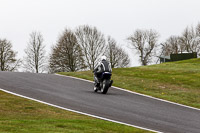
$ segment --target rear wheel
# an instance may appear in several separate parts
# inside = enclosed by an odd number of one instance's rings
[[[110,84],[110,80],[106,79],[103,80],[103,85],[101,91],[103,94],[106,94],[108,90]]]

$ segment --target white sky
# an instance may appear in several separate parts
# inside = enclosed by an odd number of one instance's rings
[[[184,28],[191,25],[196,26],[199,21],[200,23],[200,0],[0,0],[0,37],[1,39],[5,38],[12,42],[13,50],[18,51],[18,57],[21,58],[24,56],[24,49],[26,48],[29,38],[29,34],[33,31],[40,31],[44,38],[47,51],[48,52],[53,44],[57,41],[58,37],[63,31],[66,28],[74,29],[79,26],[86,24],[97,27],[100,31],[106,35],[109,35],[116,39],[124,48],[127,43],[126,38],[130,35],[137,29],[154,29],[159,32],[161,36],[159,42],[163,42],[167,38],[172,35],[180,35]],[[138,60],[135,55],[131,54],[133,62],[132,66],[138,65]]]

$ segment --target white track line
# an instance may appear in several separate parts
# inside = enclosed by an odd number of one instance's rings
[[[113,86],[111,87],[113,88],[124,91],[138,95],[146,97],[157,100],[165,102],[176,105],[188,108],[200,111],[200,109],[196,108],[181,104],[169,101],[157,98],[143,94],[131,91],[121,88]],[[71,76],[62,75],[58,74],[54,74],[56,75],[66,77],[72,78],[80,80],[89,82],[93,83],[93,81],[88,80],[75,77]]]
[[[113,120],[98,116],[82,112],[66,108],[56,105],[42,101],[32,98],[18,94],[10,91],[6,90],[0,88],[0,92],[1,91],[17,96],[27,99],[41,103],[51,106],[61,109],[68,111],[74,112],[80,114],[89,116],[94,118],[98,118],[99,119],[108,121],[120,124],[126,125],[132,127],[138,128],[139,129],[146,130],[159,133],[163,133],[162,132],[150,129],[137,126],[122,122]]]

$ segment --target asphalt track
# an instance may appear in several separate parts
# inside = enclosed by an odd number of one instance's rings
[[[200,133],[200,110],[196,109],[193,109],[166,102],[135,94],[113,88],[110,88],[107,95],[93,92],[93,84],[89,82],[84,81],[72,78],[59,76],[55,75],[45,74],[19,73],[7,72],[0,72],[0,88],[6,90],[25,96],[56,105],[66,108],[90,114],[125,123],[158,131],[162,132],[171,133]]]

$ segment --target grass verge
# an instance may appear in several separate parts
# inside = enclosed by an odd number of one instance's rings
[[[171,101],[182,104],[198,108],[200,108],[200,59],[193,59],[189,60],[175,62],[165,63],[157,65],[146,66],[129,68],[121,68],[113,69],[113,73],[112,78],[114,81],[114,86],[122,88],[144,94]],[[57,74],[59,74],[77,77],[90,80],[93,80],[93,75],[91,71],[84,71],[82,72],[61,72]]]
[[[33,101],[19,97],[0,91],[0,132],[3,133],[24,133],[22,132],[31,133],[64,133],[62,132],[71,133],[123,133],[130,133],[134,132],[143,133],[150,132],[148,131],[142,130],[135,128],[123,125],[102,120],[97,119],[83,115],[67,111],[53,107]]]

